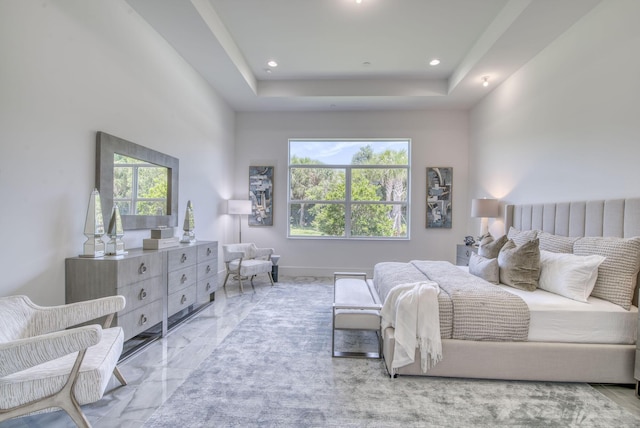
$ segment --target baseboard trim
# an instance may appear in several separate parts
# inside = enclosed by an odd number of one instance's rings
[[[351,266],[347,267],[343,266],[337,267],[306,267],[284,266],[279,266],[279,276],[304,277],[304,276],[325,277],[333,277],[334,272],[365,272],[368,278],[371,278],[373,274],[373,269],[355,266]]]

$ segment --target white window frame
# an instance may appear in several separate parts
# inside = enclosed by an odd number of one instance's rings
[[[300,138],[289,138],[288,146],[287,199],[287,239],[354,240],[384,240],[401,241],[410,240],[411,222],[410,214],[411,210],[411,138],[391,138],[369,139],[360,138],[354,139],[340,139],[330,138],[322,139]],[[368,143],[387,142],[407,142],[407,165],[361,164],[352,165],[348,164],[291,164],[291,142],[361,142],[364,147]],[[356,169],[377,169],[399,168],[407,171],[407,180],[406,201],[351,201],[351,179],[352,171]],[[315,204],[330,204],[345,205],[345,236],[313,236],[291,235],[291,224],[290,219],[291,205],[300,203]],[[351,208],[353,204],[390,205],[399,205],[404,206],[406,227],[406,236],[393,237],[383,236],[351,236]],[[291,180],[293,168],[316,168],[341,169],[345,171],[345,200],[291,200]]]

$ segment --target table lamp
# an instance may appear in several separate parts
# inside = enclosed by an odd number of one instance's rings
[[[471,216],[477,218],[481,218],[480,239],[488,233],[488,218],[494,218],[499,217],[499,201],[495,199],[482,198],[484,199],[472,199],[471,210]]]

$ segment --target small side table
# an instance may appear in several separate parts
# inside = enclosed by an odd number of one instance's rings
[[[274,282],[278,282],[278,266],[277,264],[281,256],[279,255],[271,255],[272,267],[272,278]]]
[[[474,246],[469,246],[461,244],[457,244],[456,251],[456,265],[463,266],[468,266],[470,257],[472,253],[478,253],[478,247]]]

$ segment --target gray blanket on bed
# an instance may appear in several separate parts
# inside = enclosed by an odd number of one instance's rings
[[[526,341],[528,336],[530,314],[526,304],[521,298],[460,269],[448,262],[436,261],[412,261],[408,263],[386,262],[376,264],[374,268],[374,285],[383,303],[390,290],[396,285],[421,281],[428,279],[438,283],[442,291],[438,298],[440,317],[441,338],[470,340],[503,341]]]

